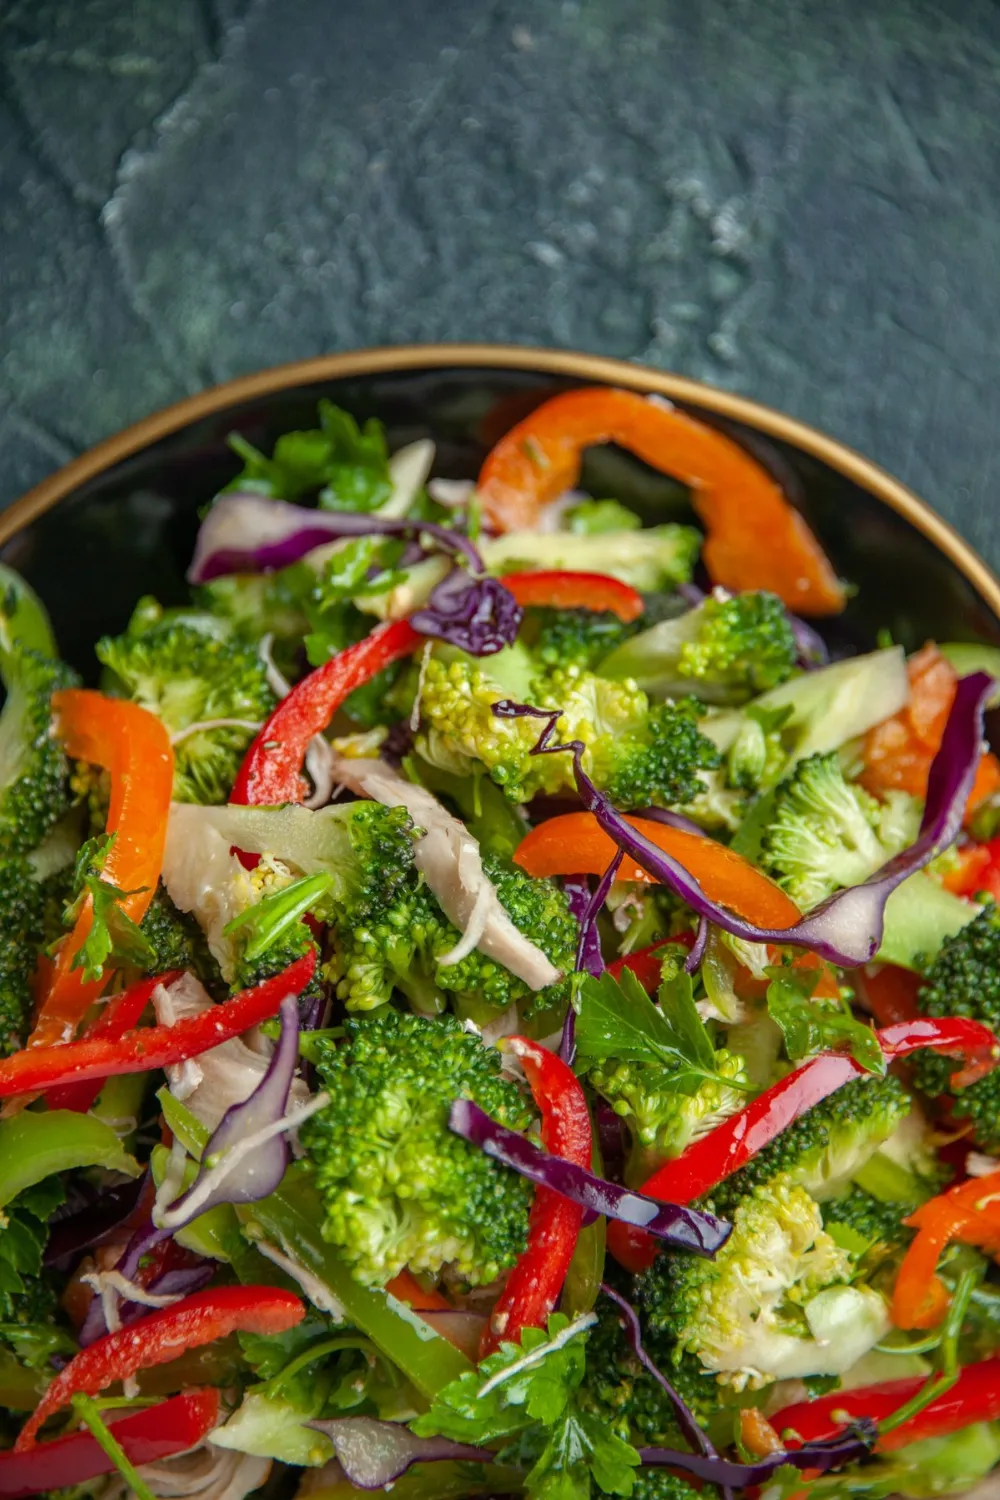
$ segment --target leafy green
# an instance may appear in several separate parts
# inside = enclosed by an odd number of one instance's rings
[[[286,433],[277,439],[270,459],[237,433],[229,436],[230,447],[244,460],[244,467],[226,490],[251,490],[292,501],[318,489],[321,506],[326,509],[371,512],[387,500],[392,490],[385,433],[382,424],[372,417],[361,428],[351,415],[324,399],[318,403],[319,428]]]
[[[92,902],[92,920],[89,932],[71,961],[71,969],[82,968],[85,981],[99,980],[109,960],[116,966],[131,965],[148,969],[155,961],[155,952],[148,938],[124,910],[122,903],[130,896],[140,894],[145,888],[126,891],[105,879],[102,872],[117,835],[112,833],[88,840],[80,849],[74,874],[74,896],[64,913],[66,924],[73,926],[89,897]]]
[[[520,1344],[506,1342],[474,1372],[468,1372],[438,1393],[429,1411],[411,1423],[418,1436],[442,1435],[457,1441],[490,1444],[506,1440],[497,1458],[528,1469],[524,1489],[531,1500],[584,1500],[591,1493],[591,1478],[604,1493],[629,1495],[640,1457],[634,1448],[579,1402],[578,1395],[585,1373],[587,1335],[597,1319],[592,1314],[571,1323],[563,1314],[552,1314],[546,1332],[536,1328],[523,1329]]]
[[[654,1062],[669,1067],[671,1085],[677,1093],[694,1093],[703,1081],[718,1078],[717,1057],[709,1035],[694,1003],[690,976],[682,972],[660,986],[659,1005],[654,1004],[632,972],[625,968],[618,980],[606,972],[598,978],[587,977],[580,986],[576,1034],[578,1067],[583,1070],[612,1058],[618,1061]]]
[[[845,1044],[856,1062],[868,1072],[881,1076],[886,1073],[886,1060],[873,1028],[854,1017],[846,1004],[838,1000],[815,1000],[811,998],[818,979],[817,971],[793,971],[782,968],[771,968],[767,971],[771,978],[767,993],[768,1013],[781,1030],[788,1056],[793,1062],[830,1048],[842,1048]]]

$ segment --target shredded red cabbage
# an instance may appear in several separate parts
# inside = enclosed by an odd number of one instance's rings
[[[828,647],[820,634],[810,625],[798,616],[786,611],[788,621],[795,639],[798,655],[798,665],[808,672],[828,664],[830,659]]]
[[[499,581],[486,576],[482,558],[471,540],[458,531],[436,523],[345,512],[325,512],[247,493],[220,495],[206,515],[198,535],[187,579],[196,585],[233,572],[260,572],[288,567],[317,546],[334,539],[377,535],[406,537],[425,542],[464,561],[465,567],[453,570],[432,592],[427,604],[413,616],[413,628],[479,656],[490,655],[514,642],[523,610]]]
[[[332,1419],[308,1421],[305,1425],[326,1435],[333,1444],[338,1462],[351,1483],[364,1490],[380,1490],[401,1477],[413,1464],[449,1460],[463,1460],[491,1463],[496,1455],[490,1450],[440,1437],[419,1438],[401,1423],[384,1421],[369,1417],[341,1417]]]
[[[953,842],[959,832],[981,753],[984,704],[993,688],[993,679],[981,671],[961,679],[929,777],[924,813],[917,840],[862,883],[834,894],[788,929],[763,929],[709,899],[697,880],[680,863],[640,834],[595,786],[582,767],[583,743],[552,744],[559,713],[503,700],[491,706],[495,716],[507,718],[533,716],[547,721],[532,754],[571,753],[574,760],[574,775],[579,796],[609,837],[657,880],[670,886],[694,911],[735,936],[751,941],[805,947],[840,967],[856,967],[873,959],[882,942],[885,902],[903,880],[926,865]]]
[[[135,1211],[146,1188],[153,1191],[148,1173],[124,1184],[106,1189],[86,1203],[84,1207],[61,1218],[54,1219],[43,1258],[44,1264],[51,1266],[72,1255],[97,1246],[118,1233]]]
[[[280,1007],[281,1033],[266,1072],[247,1100],[229,1107],[203,1151],[202,1167],[190,1188],[169,1206],[173,1230],[211,1208],[223,1203],[233,1204],[260,1201],[278,1188],[288,1163],[288,1146],[284,1135],[276,1135],[265,1141],[221,1178],[207,1198],[199,1199],[187,1218],[175,1219],[176,1215],[194,1195],[209,1166],[242,1141],[280,1120],[286,1114],[298,1057],[299,1022],[297,1000],[286,996]]]
[[[798,1469],[826,1473],[869,1457],[877,1439],[877,1426],[870,1419],[861,1418],[843,1434],[831,1439],[814,1441],[794,1450],[778,1450],[750,1464],[744,1464],[717,1456],[711,1457],[664,1447],[646,1447],[638,1449],[643,1466],[667,1467],[731,1490],[743,1490],[764,1484],[779,1468],[787,1465]]]
[[[550,1189],[591,1212],[640,1227],[667,1244],[711,1258],[724,1245],[731,1232],[731,1226],[710,1213],[668,1203],[658,1202],[598,1177],[581,1167],[544,1151],[519,1134],[497,1123],[471,1100],[459,1099],[450,1107],[449,1126],[457,1134],[493,1158],[532,1181]]]
[[[625,1330],[637,1359],[665,1393],[673,1408],[678,1427],[692,1448],[708,1458],[718,1458],[717,1451],[708,1436],[702,1429],[690,1409],[668,1379],[663,1374],[644,1348],[641,1335],[641,1325],[636,1311],[629,1302],[606,1283],[602,1283],[600,1290],[615,1303],[622,1315]]]
[[[333,540],[377,535],[432,539],[438,550],[464,557],[473,572],[485,572],[479,552],[469,538],[455,530],[435,523],[348,512],[321,511],[250,493],[230,493],[217,498],[201,524],[187,578],[190,583],[199,584],[233,572],[263,572],[288,567],[319,545]]]
[[[454,568],[432,591],[425,605],[411,614],[410,622],[415,630],[446,642],[478,657],[494,654],[514,642],[523,614],[522,608],[499,580],[489,577],[473,577],[463,568]]]

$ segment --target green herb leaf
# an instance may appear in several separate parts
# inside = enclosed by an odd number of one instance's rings
[[[374,510],[388,499],[392,490],[385,433],[381,423],[369,418],[362,429],[348,413],[326,400],[319,402],[319,428],[287,433],[277,439],[270,459],[237,433],[229,437],[230,448],[245,461],[243,470],[225,489],[253,491],[292,501],[318,491],[323,508],[367,512]]]
[[[693,1000],[691,977],[681,972],[660,987],[661,1006],[655,1005],[631,971],[625,968],[618,981],[606,972],[598,978],[587,977],[581,984],[577,1022],[577,1065],[580,1072],[611,1059],[660,1065],[665,1071],[661,1086],[683,1094],[694,1093],[705,1079],[716,1079],[715,1054],[710,1037]]]
[[[155,963],[155,950],[143,931],[124,911],[122,904],[128,897],[142,893],[146,887],[126,891],[103,878],[102,872],[117,835],[107,834],[86,841],[79,851],[74,871],[73,898],[64,910],[64,921],[70,926],[76,922],[89,897],[92,903],[92,920],[90,930],[71,962],[71,969],[81,968],[86,981],[100,980],[106,966],[147,968]]]
[[[773,976],[767,992],[767,1011],[781,1030],[789,1059],[796,1061],[830,1048],[847,1048],[858,1064],[868,1072],[880,1076],[886,1073],[886,1061],[874,1029],[853,1016],[847,1006],[841,1002],[810,999],[817,980],[815,972],[795,972],[783,969],[769,969],[768,973]]]

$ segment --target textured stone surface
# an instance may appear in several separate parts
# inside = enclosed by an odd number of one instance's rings
[[[990,0],[698,0],[263,0],[0,0],[0,500],[7,500],[80,448],[167,400],[257,366],[368,343],[461,338],[575,346],[649,362],[734,388],[818,424],[898,473],[1000,563],[996,389],[1000,288],[1000,8]]]

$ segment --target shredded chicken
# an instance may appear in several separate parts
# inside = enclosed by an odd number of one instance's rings
[[[174,1458],[138,1467],[138,1472],[155,1495],[167,1500],[224,1500],[241,1500],[264,1484],[270,1474],[272,1460],[217,1447],[207,1440],[195,1448]],[[115,1476],[101,1492],[101,1500],[124,1500],[132,1494],[125,1481]]]
[[[229,1108],[246,1100],[258,1085],[266,1072],[273,1052],[273,1043],[253,1031],[208,1050],[190,1063],[168,1066],[166,1070],[171,1090],[210,1131],[214,1131]],[[186,1016],[199,1015],[214,1004],[199,980],[186,973],[168,988],[159,985],[152,996],[158,1022],[169,1025]],[[310,1097],[308,1088],[301,1079],[295,1078],[289,1099],[289,1109],[304,1105]],[[193,1065],[197,1078],[189,1070]]]
[[[416,844],[415,862],[449,920],[464,934],[476,933],[475,942],[459,944],[449,957],[454,961],[476,946],[537,991],[559,980],[560,972],[539,948],[522,934],[508,916],[483,869],[479,845],[460,821],[449,814],[431,793],[411,783],[385,762],[339,758],[334,762],[334,777],[355,793],[386,805],[405,807],[423,834]]]

